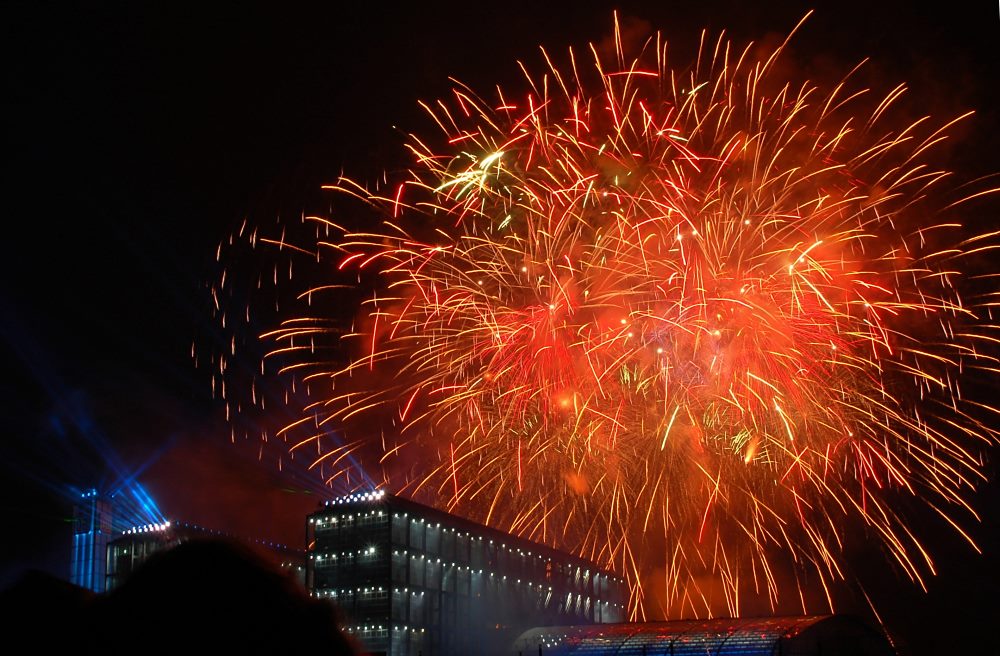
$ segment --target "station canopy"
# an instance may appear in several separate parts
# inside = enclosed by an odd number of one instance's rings
[[[674,656],[892,656],[894,652],[885,636],[850,615],[812,616],[723,619],[549,627],[538,627],[521,634],[512,646],[512,653],[525,656]]]

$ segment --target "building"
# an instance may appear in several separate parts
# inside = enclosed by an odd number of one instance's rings
[[[130,574],[155,553],[192,539],[227,539],[242,544],[271,564],[288,573],[303,585],[305,580],[305,551],[272,542],[234,537],[217,531],[187,523],[166,521],[161,523],[137,526],[124,530],[120,536],[108,542],[106,552],[106,581],[104,589],[109,591],[119,586]]]
[[[511,643],[508,653],[512,655],[539,656],[867,656],[891,656],[895,653],[884,635],[855,618],[841,615],[816,616],[720,619],[621,624],[596,626],[537,627],[525,632]]]
[[[435,656],[441,654],[504,653],[513,638],[531,626],[620,622],[624,619],[626,593],[623,579],[587,561],[411,501],[379,491],[338,498],[307,518],[307,587],[314,596],[333,600],[343,613],[346,627],[370,652],[392,656]]]
[[[95,592],[105,592],[107,553],[107,544],[131,526],[161,523],[165,521],[156,504],[142,486],[132,478],[127,478],[111,489],[100,490],[92,488],[79,493],[73,491],[73,539],[70,557],[70,582]]]
[[[114,537],[113,524],[113,503],[106,495],[99,494],[95,488],[82,493],[74,506],[74,520],[73,539],[70,564],[70,579],[71,583],[95,592],[104,592],[105,574],[105,557],[107,541]]]

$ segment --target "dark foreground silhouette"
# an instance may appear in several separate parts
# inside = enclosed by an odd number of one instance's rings
[[[352,654],[359,653],[339,630],[335,611],[329,604],[310,598],[296,583],[239,545],[216,541],[192,541],[154,555],[119,588],[105,595],[94,595],[45,575],[31,572],[0,597],[0,623],[6,627],[4,642],[9,646],[24,644],[23,651],[2,649],[5,653],[50,652],[66,647],[80,653],[187,653]]]

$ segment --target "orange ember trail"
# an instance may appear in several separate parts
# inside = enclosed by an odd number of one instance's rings
[[[976,519],[967,499],[984,476],[982,454],[997,443],[996,409],[964,393],[971,379],[995,376],[993,294],[969,293],[968,276],[997,245],[997,233],[974,235],[962,222],[966,202],[998,191],[977,187],[956,203],[942,200],[955,189],[930,159],[951,123],[899,121],[902,86],[880,99],[847,76],[832,88],[782,76],[778,67],[788,43],[758,58],[759,48],[704,34],[696,65],[673,68],[659,34],[633,54],[618,41],[610,58],[595,46],[560,65],[543,50],[548,69],[527,77],[523,90],[482,96],[456,81],[452,98],[423,104],[441,134],[409,137],[412,168],[371,189],[344,178],[329,186],[345,205],[359,201],[382,222],[365,230],[346,230],[323,218],[305,217],[303,225],[316,232],[285,254],[314,260],[329,277],[355,276],[366,292],[350,328],[337,323],[347,295],[329,280],[290,280],[310,308],[266,334],[268,369],[291,388],[282,431],[293,456],[310,449],[331,482],[381,485],[594,559],[630,578],[631,617],[737,615],[754,598],[776,609],[781,595],[804,602],[806,580],[832,605],[831,585],[850,580],[845,554],[854,542],[877,539],[886,555],[919,586],[934,569],[899,500],[921,500],[970,544],[963,524]],[[645,597],[655,578],[657,597]]]

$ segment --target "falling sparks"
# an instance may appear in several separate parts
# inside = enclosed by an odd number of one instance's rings
[[[847,79],[832,88],[781,79],[774,69],[785,46],[758,60],[757,49],[703,36],[699,59],[686,73],[671,69],[659,35],[632,61],[617,38],[613,59],[570,53],[569,64],[527,77],[527,93],[486,99],[457,82],[450,99],[426,106],[444,139],[411,137],[412,170],[384,194],[343,178],[329,188],[369,204],[384,220],[376,230],[350,231],[315,216],[316,241],[292,247],[283,232],[277,243],[329,264],[329,272],[378,276],[352,329],[342,334],[330,326],[343,311],[330,280],[305,280],[310,315],[287,319],[263,336],[283,376],[292,376],[309,394],[287,397],[293,418],[280,432],[296,455],[311,446],[329,482],[364,480],[350,469],[382,466],[391,486],[507,530],[567,548],[624,572],[633,583],[632,615],[713,613],[705,576],[721,584],[725,607],[734,616],[745,597],[780,598],[778,560],[817,576],[823,590],[845,575],[844,525],[877,537],[902,571],[920,585],[933,570],[933,559],[893,502],[902,495],[922,499],[968,541],[959,519],[975,515],[965,499],[983,475],[981,455],[998,437],[983,421],[997,411],[962,395],[961,383],[974,371],[992,375],[997,363],[982,346],[998,341],[987,315],[991,296],[962,298],[958,291],[972,255],[996,248],[995,235],[972,236],[955,216],[963,200],[935,213],[933,200],[947,177],[925,159],[950,125],[891,124],[901,86],[877,103]],[[644,598],[643,572],[662,569],[667,584],[657,599]],[[334,335],[343,355],[316,348],[315,340]],[[965,201],[997,190],[976,190]]]

